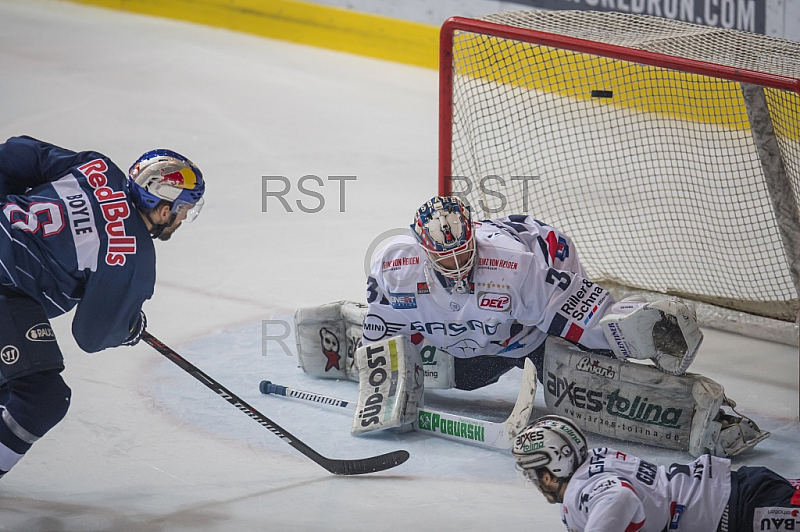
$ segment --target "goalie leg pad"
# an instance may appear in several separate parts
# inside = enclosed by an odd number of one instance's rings
[[[578,426],[591,432],[619,439],[686,451],[696,457],[707,452],[717,456],[732,456],[752,447],[770,435],[758,430],[755,424],[743,417],[726,419],[719,409],[728,404],[722,386],[707,377],[694,374],[675,376],[664,373],[651,366],[602,356],[586,352],[559,338],[551,337],[546,341],[545,360],[545,403],[554,413],[571,418]]]
[[[631,299],[626,299],[614,305],[609,313],[602,318],[600,322],[606,337],[616,356],[621,359],[651,359],[658,369],[672,375],[681,375],[686,371],[694,359],[703,339],[694,311],[677,299],[664,299],[649,303]]]
[[[363,333],[363,322],[368,310],[366,305],[350,301],[339,301],[315,307],[298,309],[294,315],[298,365],[308,374],[323,378],[346,379],[358,382],[359,378],[354,353],[361,345]],[[423,339],[420,349],[423,362],[425,378],[425,386],[431,389],[449,389],[455,386],[454,357]]]
[[[308,374],[324,378],[358,380],[358,374],[354,364],[354,352],[361,345],[362,326],[367,307],[361,304],[349,301],[340,301],[316,307],[298,309],[294,314],[296,342],[299,366]]]
[[[396,336],[356,349],[356,364],[359,369],[359,392],[351,434],[357,435],[393,427],[402,427],[409,430],[416,419],[418,411],[423,405],[424,381],[422,360],[419,352],[406,336]]]

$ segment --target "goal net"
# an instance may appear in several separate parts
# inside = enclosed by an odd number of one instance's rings
[[[476,219],[523,213],[564,230],[575,240],[583,265],[591,278],[621,297],[634,291],[677,296],[694,301],[703,324],[796,344],[800,261],[800,44],[780,39],[640,15],[586,11],[521,11],[500,13],[480,19],[452,18],[441,28],[439,193],[460,195],[471,206]]]

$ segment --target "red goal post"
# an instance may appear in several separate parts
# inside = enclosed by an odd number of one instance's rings
[[[693,301],[702,324],[797,345],[800,273],[800,43],[733,30],[720,29],[642,15],[585,11],[516,11],[474,19],[455,17],[446,21],[440,33],[440,106],[439,193],[459,195],[471,205],[478,219],[523,213],[561,228],[573,237],[588,275],[620,297],[633,292],[674,295]]]

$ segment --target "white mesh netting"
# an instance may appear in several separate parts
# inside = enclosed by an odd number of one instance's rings
[[[754,314],[756,326],[781,341],[797,341],[798,298],[786,249],[786,223],[781,234],[748,118],[740,83],[716,77],[711,66],[707,74],[683,72],[641,62],[598,55],[505,37],[501,26],[496,35],[485,30],[455,29],[452,40],[452,116],[450,173],[453,192],[464,192],[479,219],[523,212],[566,231],[575,239],[584,267],[592,278],[622,291],[637,290],[674,295],[732,310],[724,316],[710,315],[720,326],[736,330]],[[646,16],[584,11],[523,11],[491,15],[482,20],[505,26],[534,30],[788,78],[800,78],[800,44],[732,30],[723,30]],[[795,210],[800,190],[800,94],[770,87],[764,78],[766,100]],[[783,337],[771,331],[770,319],[790,324]],[[795,239],[800,228],[788,225]]]

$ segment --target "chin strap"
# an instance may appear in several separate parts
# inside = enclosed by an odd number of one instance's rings
[[[159,224],[155,223],[150,216],[150,212],[143,212],[145,217],[152,227],[150,231],[151,238],[156,239],[161,235],[166,228],[173,224],[177,216],[175,213],[172,213],[170,218],[168,222]]]

